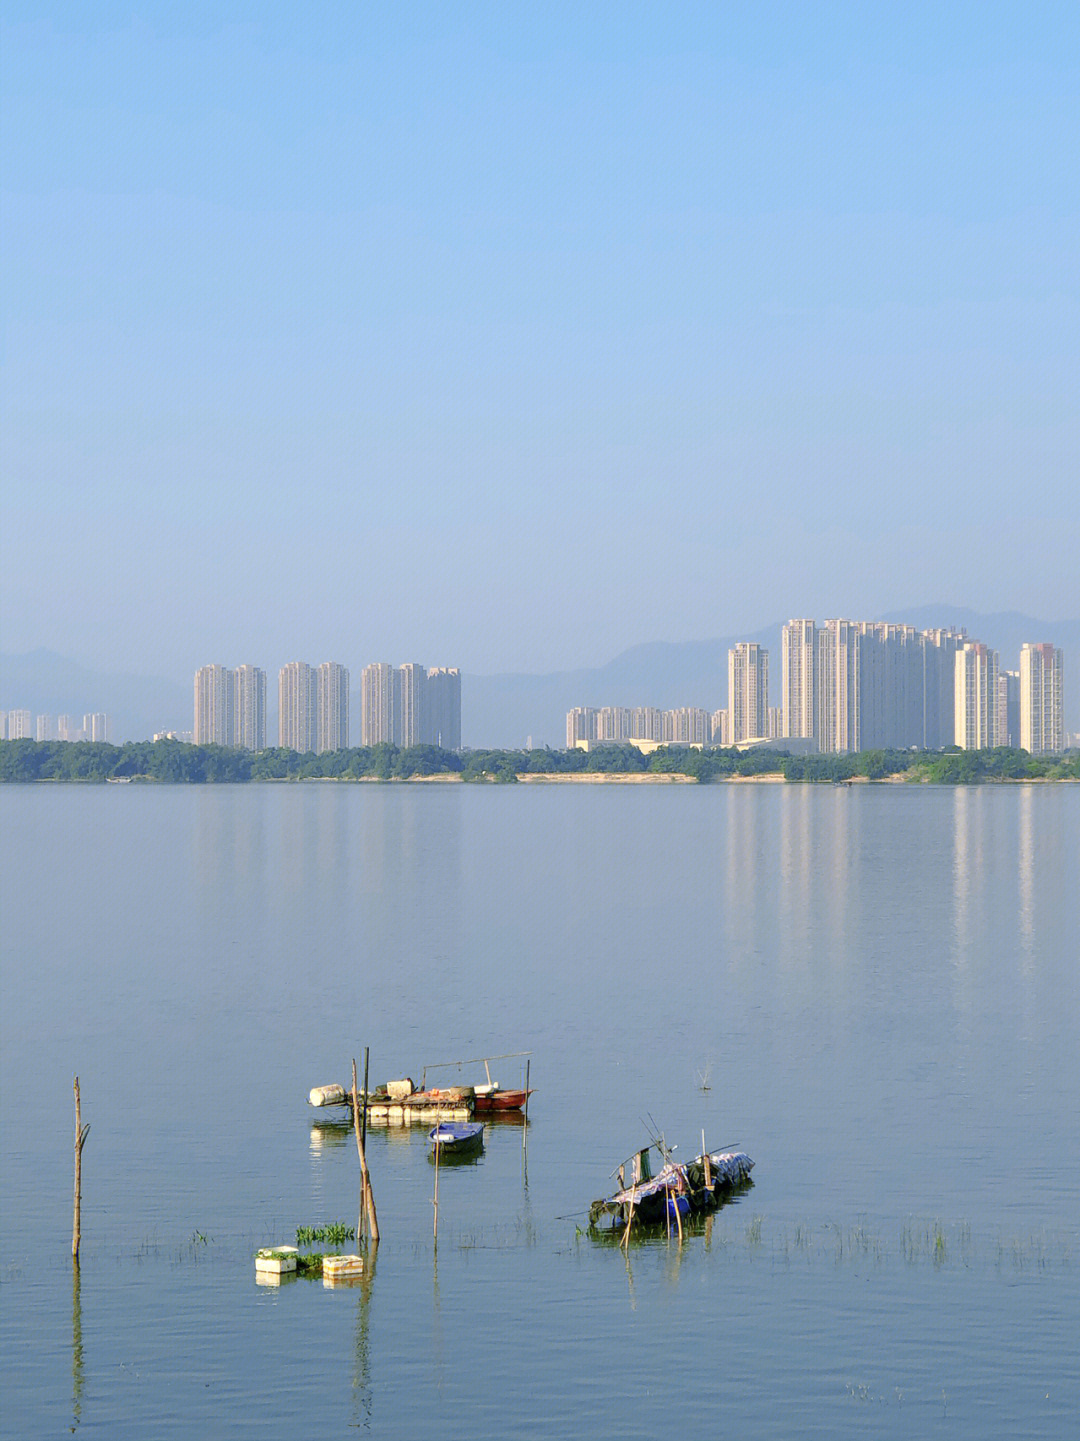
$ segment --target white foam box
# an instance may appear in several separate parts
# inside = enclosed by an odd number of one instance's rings
[[[256,1273],[279,1275],[297,1271],[298,1247],[283,1245],[259,1250],[256,1254]]]
[[[322,1270],[324,1284],[332,1285],[337,1282],[353,1280],[363,1276],[363,1259],[360,1255],[342,1255],[324,1256]]]

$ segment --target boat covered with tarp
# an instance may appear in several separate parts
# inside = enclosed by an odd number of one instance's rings
[[[745,1152],[732,1150],[711,1152],[705,1151],[689,1162],[676,1162],[662,1141],[642,1149],[616,1169],[620,1188],[613,1195],[593,1201],[589,1213],[590,1225],[599,1226],[609,1217],[614,1228],[648,1227],[661,1225],[681,1227],[683,1220],[715,1211],[726,1201],[750,1185],[754,1162]],[[653,1175],[650,1152],[659,1150],[662,1167]],[[632,1168],[628,1185],[626,1171],[628,1164]]]

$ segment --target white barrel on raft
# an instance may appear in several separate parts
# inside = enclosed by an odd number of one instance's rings
[[[346,1103],[347,1093],[341,1085],[332,1084],[313,1088],[309,1092],[309,1104],[315,1107]]]

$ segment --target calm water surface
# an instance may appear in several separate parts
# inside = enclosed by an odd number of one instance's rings
[[[234,787],[4,787],[2,1087],[2,1427],[4,1436],[307,1437],[586,1437],[732,1430],[744,1436],[1074,1437],[1080,1412],[1080,791],[1075,787],[524,786],[316,785]],[[384,1241],[363,1285],[333,1292],[310,1280],[256,1286],[252,1252],[305,1226],[356,1218],[359,1168],[351,1138],[305,1104],[311,1085],[342,1080],[367,1044],[378,1081],[458,1057],[530,1049],[535,1094],[528,1126],[491,1126],[481,1160],[440,1174],[440,1244],[432,1245],[432,1174],[422,1134],[373,1132],[369,1151]],[[736,1144],[756,1158],[755,1186],[681,1246],[662,1237],[621,1251],[587,1234],[585,1210],[653,1124],[682,1150]],[[71,1270],[72,1074],[79,1073],[90,1134],[85,1150],[82,1266]]]

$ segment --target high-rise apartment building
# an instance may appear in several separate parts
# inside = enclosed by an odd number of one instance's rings
[[[816,736],[817,714],[817,666],[818,662],[817,629],[812,619],[792,619],[782,629],[782,711],[781,732],[783,736],[812,738]]]
[[[579,741],[591,741],[597,739],[597,710],[591,707],[575,707],[567,713],[567,749],[573,749]]]
[[[248,750],[259,751],[266,748],[266,671],[254,666],[245,664],[237,667],[233,673],[233,726],[231,744]]]
[[[18,708],[6,712],[7,722],[6,739],[32,739],[34,734],[33,727],[33,718],[29,709]]]
[[[622,741],[628,739],[631,733],[630,724],[630,708],[612,706],[600,708],[597,713],[597,740]]]
[[[1064,750],[1063,677],[1063,652],[1051,644],[1024,643],[1020,655],[1020,746],[1033,755],[1059,753]]]
[[[939,749],[954,744],[955,728],[955,680],[956,654],[968,640],[965,629],[937,628],[923,631],[923,726],[921,739],[910,742],[931,749]]]
[[[395,675],[393,667],[388,663],[373,663],[364,667],[361,676],[361,745],[368,746],[393,742],[396,730]]]
[[[57,739],[55,717],[43,714],[36,717],[35,733],[37,742],[43,742]]]
[[[426,742],[451,751],[459,750],[461,746],[461,676],[458,668],[428,668],[426,685],[427,713],[427,729]]]
[[[194,714],[193,735],[195,745],[211,745],[230,746],[234,744],[234,707],[235,697],[233,675],[228,668],[215,664],[202,667],[194,675]]]
[[[632,708],[630,712],[630,727],[629,736],[634,739],[658,741],[662,739],[662,714],[658,707],[645,706]]]
[[[326,662],[318,666],[316,674],[316,737],[315,748],[318,753],[331,752],[347,748],[349,743],[349,670],[338,663]]]
[[[998,654],[980,642],[966,642],[955,655],[954,743],[966,751],[990,748],[997,744]]]
[[[722,747],[730,747],[730,712],[724,708],[713,712],[711,719],[711,742],[713,746]]]
[[[731,715],[731,744],[747,739],[767,736],[768,722],[768,652],[756,643],[743,642],[728,651],[728,708]]]
[[[817,733],[818,749],[834,754],[861,749],[861,661],[864,638],[857,623],[841,619],[829,619],[818,633],[818,716]]]
[[[401,747],[412,747],[424,742],[427,734],[426,717],[426,685],[427,675],[425,667],[416,663],[408,663],[400,666],[396,674],[397,698],[397,723],[394,742]]]
[[[692,745],[704,745],[709,743],[711,736],[711,719],[708,712],[701,708],[693,707],[682,707],[663,712],[663,738],[673,744]]]
[[[83,724],[82,729],[85,740],[99,742],[112,742],[112,726],[111,717],[105,713],[88,713],[83,715]]]
[[[317,698],[316,675],[311,666],[303,662],[290,662],[279,671],[279,746],[301,753],[314,752],[316,744],[316,708]]]
[[[998,677],[997,700],[997,744],[1003,746],[1020,747],[1020,671],[1000,670]]]

